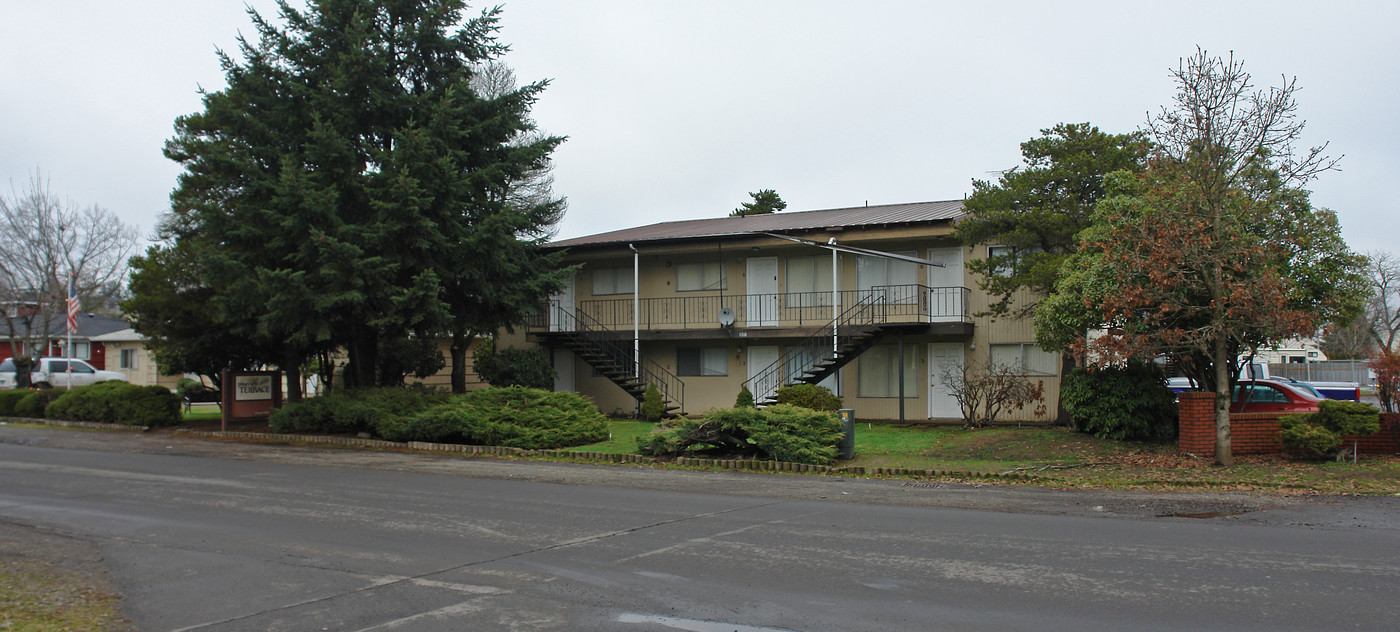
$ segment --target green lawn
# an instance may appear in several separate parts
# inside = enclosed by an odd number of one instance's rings
[[[1016,427],[964,430],[960,427],[867,425],[856,425],[856,458],[835,465],[983,473],[1021,473],[1033,478],[1037,484],[1055,486],[1130,489],[1200,489],[1288,493],[1400,494],[1400,458],[1389,455],[1365,455],[1357,464],[1295,459],[1277,455],[1237,457],[1236,465],[1226,468],[1214,466],[1209,458],[1181,454],[1175,444],[1104,440],[1062,428]],[[650,432],[656,424],[626,420],[610,420],[611,440],[573,449],[607,453],[636,453],[636,438]]]

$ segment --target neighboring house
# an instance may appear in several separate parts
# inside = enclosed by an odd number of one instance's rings
[[[46,329],[49,339],[42,353],[35,354],[24,347],[23,340],[30,337],[27,332],[45,332],[43,321],[33,322],[31,318],[13,317],[7,325],[0,323],[0,356],[0,360],[12,357],[11,331],[19,338],[20,352],[40,356],[67,357],[66,346],[69,340],[66,314],[58,314],[51,318]],[[72,357],[85,360],[96,369],[105,370],[111,362],[106,344],[97,337],[130,327],[125,321],[92,313],[79,313],[77,320],[77,327],[72,338],[74,348]]]
[[[1317,340],[1310,338],[1299,339],[1295,338],[1283,341],[1271,347],[1259,349],[1255,357],[1257,361],[1273,364],[1287,364],[1294,363],[1301,364],[1328,360],[1328,356],[1320,350]]]
[[[137,385],[160,385],[175,391],[181,376],[177,375],[172,376],[162,375],[159,371],[153,354],[145,345],[146,338],[129,327],[121,330],[93,337],[93,343],[105,345],[107,360],[107,369],[125,374],[129,383]]]
[[[550,353],[558,373],[556,390],[574,390],[591,397],[604,411],[631,412],[647,384],[657,384],[672,410],[695,416],[710,408],[732,406],[741,387],[747,386],[759,402],[771,397],[778,386],[799,381],[818,382],[834,390],[860,419],[959,420],[962,413],[941,376],[944,365],[964,362],[1013,364],[1044,387],[1042,400],[1009,414],[1008,420],[1049,420],[1058,396],[1059,356],[1038,349],[1030,321],[976,317],[989,303],[964,271],[964,259],[987,257],[988,246],[964,246],[952,239],[953,222],[964,214],[961,200],[667,222],[554,242],[547,247],[566,250],[566,262],[580,267],[567,286],[526,329],[504,339],[501,345],[534,343]]]

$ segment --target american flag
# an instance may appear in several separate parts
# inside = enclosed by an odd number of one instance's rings
[[[77,319],[79,311],[79,301],[76,289],[76,279],[75,275],[70,274],[70,282],[67,303],[67,329],[70,334],[76,333],[77,325]]]

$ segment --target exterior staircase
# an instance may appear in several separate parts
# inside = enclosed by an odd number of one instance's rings
[[[551,338],[572,351],[601,374],[635,398],[640,404],[649,385],[655,384],[661,395],[666,414],[684,410],[684,384],[678,377],[655,362],[643,358],[639,364],[634,361],[634,351],[628,339],[604,327],[582,312],[561,309],[556,303],[550,307],[551,321]]]
[[[800,342],[791,346],[772,364],[761,370],[745,383],[758,405],[763,406],[776,403],[776,390],[782,386],[801,383],[818,384],[875,344],[884,331],[882,315],[887,301],[882,293],[869,293],[837,317],[834,332],[832,324],[827,324]]]

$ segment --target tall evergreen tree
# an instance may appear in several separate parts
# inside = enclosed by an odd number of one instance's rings
[[[497,39],[499,8],[464,21],[465,3],[459,0],[312,0],[304,11],[279,1],[281,26],[250,10],[258,35],[257,42],[239,39],[242,60],[220,53],[229,87],[204,95],[204,111],[177,119],[177,135],[166,144],[166,155],[186,167],[172,196],[171,238],[195,253],[213,304],[243,336],[280,349],[279,356],[261,358],[294,374],[302,360],[333,347],[348,352],[347,386],[398,385],[407,373],[423,375],[443,366],[432,340],[461,328],[488,328],[497,323],[473,322],[464,291],[510,297],[492,313],[517,318],[562,283],[551,258],[537,253],[535,235],[548,231],[563,203],[512,204],[504,193],[513,179],[540,167],[563,138],[535,135],[528,114],[545,81],[486,97],[473,88],[473,73],[508,50]]]
[[[763,189],[756,192],[749,192],[753,201],[743,203],[730,213],[730,217],[764,214],[769,214],[781,211],[787,207],[787,203],[772,189]]]

